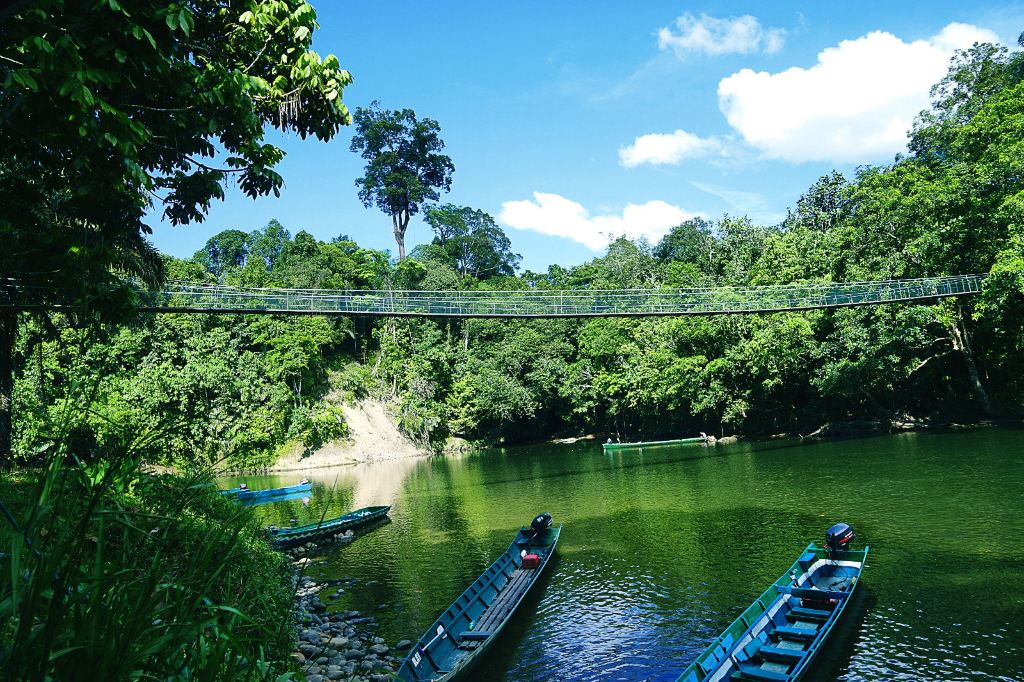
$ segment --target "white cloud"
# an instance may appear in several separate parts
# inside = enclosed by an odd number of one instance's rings
[[[747,15],[723,19],[701,14],[698,18],[688,12],[675,20],[677,32],[665,26],[658,31],[659,48],[663,50],[673,49],[680,58],[688,53],[702,53],[715,56],[734,53],[747,54],[760,52],[773,53],[781,49],[785,40],[786,30],[774,28],[763,28],[757,18]]]
[[[595,251],[602,249],[614,238],[623,235],[632,239],[643,237],[652,242],[659,240],[674,226],[697,215],[660,200],[649,201],[643,204],[627,204],[621,213],[608,213],[593,215],[580,204],[557,194],[533,192],[533,200],[504,201],[499,217],[501,222],[513,228],[534,231],[544,234],[572,239]]]
[[[903,150],[914,117],[929,104],[929,88],[945,75],[953,50],[967,48],[975,42],[998,42],[998,37],[991,31],[963,23],[950,23],[936,37],[907,43],[888,32],[876,31],[821,51],[814,66],[807,68],[794,67],[775,74],[744,69],[719,82],[719,105],[731,127],[749,144],[768,157],[793,161],[867,162],[884,158]]]
[[[648,134],[637,137],[632,144],[619,149],[619,161],[622,166],[629,168],[648,163],[653,165],[676,164],[685,159],[704,158],[711,156],[729,156],[729,146],[717,137],[702,138],[679,128],[671,134]]]

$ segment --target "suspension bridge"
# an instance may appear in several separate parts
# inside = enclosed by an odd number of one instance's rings
[[[157,291],[140,291],[141,311],[163,313],[188,313],[483,318],[631,317],[768,313],[920,301],[979,294],[985,275],[967,275],[840,283],[812,283],[746,287],[609,290],[586,289],[451,291],[387,290],[343,290],[256,288],[174,282]]]

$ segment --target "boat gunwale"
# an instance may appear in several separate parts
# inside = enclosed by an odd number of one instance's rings
[[[719,670],[724,662],[731,659],[739,648],[738,643],[750,636],[761,620],[771,609],[775,603],[786,596],[777,590],[783,581],[788,581],[791,572],[798,569],[805,573],[800,566],[800,557],[793,563],[788,571],[784,573],[742,611],[683,671],[676,679],[676,682],[685,682],[690,673],[697,672],[697,682],[706,682]],[[860,576],[865,566],[870,547],[866,545],[862,550],[851,550],[846,553],[863,554],[859,560],[860,565],[848,597],[841,600],[821,629],[817,631],[814,639],[810,641],[804,657],[788,674],[788,682],[795,682],[802,676],[851,600],[860,582]],[[701,663],[708,655],[721,646],[725,655],[713,668],[705,669]],[[749,609],[756,603],[761,603],[763,610],[754,621],[747,625],[743,618]],[[727,647],[723,642],[728,633],[738,622],[746,627]],[[814,550],[824,551],[812,541],[803,551],[801,555]],[[777,594],[764,606],[763,598],[774,591]]]
[[[540,580],[555,553],[562,526],[546,529],[554,534],[541,563],[537,568],[527,587],[517,599],[507,615],[486,639],[482,640],[478,646],[459,657],[451,669],[439,677],[422,678],[418,676],[415,666],[409,666],[414,682],[423,682],[428,679],[432,682],[451,681],[463,673],[482,655],[489,649],[515,615],[522,603]],[[476,579],[445,608],[424,633],[413,645],[396,674],[396,679],[403,679],[399,675],[415,653],[419,652],[422,644],[432,632],[436,632],[436,626],[443,625],[447,634],[451,625],[441,622],[444,615],[465,596],[493,566],[507,556],[511,562],[513,558],[512,551],[520,534],[529,532],[531,528],[523,527],[518,530],[514,540]],[[491,605],[501,595],[499,590],[485,609]],[[453,614],[450,620],[454,620],[457,616]],[[460,614],[465,612],[465,607]]]

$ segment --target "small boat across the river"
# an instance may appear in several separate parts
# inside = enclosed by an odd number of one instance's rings
[[[270,535],[271,542],[275,547],[280,549],[292,547],[308,542],[315,541],[363,526],[386,517],[391,508],[390,506],[370,506],[353,511],[338,517],[300,526],[284,528],[269,527],[267,530]]]
[[[239,500],[262,500],[297,493],[312,491],[312,484],[309,482],[302,482],[300,484],[278,488],[261,490],[251,490],[247,488],[238,487],[220,491],[222,495],[231,496]]]
[[[704,443],[710,439],[706,436],[700,436],[696,437],[669,440],[638,442],[627,443],[607,442],[602,445],[605,452],[649,447]]]
[[[552,527],[551,514],[545,513],[536,517],[529,528],[521,528],[511,545],[438,619],[414,646],[398,671],[397,678],[406,682],[437,682],[455,680],[464,675],[471,666],[493,643],[549,563],[554,553],[561,527]]]
[[[852,598],[868,553],[868,546],[861,550],[848,549],[855,533],[846,523],[838,523],[828,530],[824,548],[810,544],[785,575],[781,577],[749,607],[682,674],[676,682],[795,682],[802,677]]]

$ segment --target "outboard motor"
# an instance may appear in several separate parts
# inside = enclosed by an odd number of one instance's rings
[[[552,515],[548,512],[543,512],[535,517],[531,523],[531,527],[538,533],[545,531],[552,526]]]
[[[826,531],[825,540],[826,549],[829,554],[846,552],[855,538],[855,533],[852,527],[846,523],[841,522],[834,525]]]

